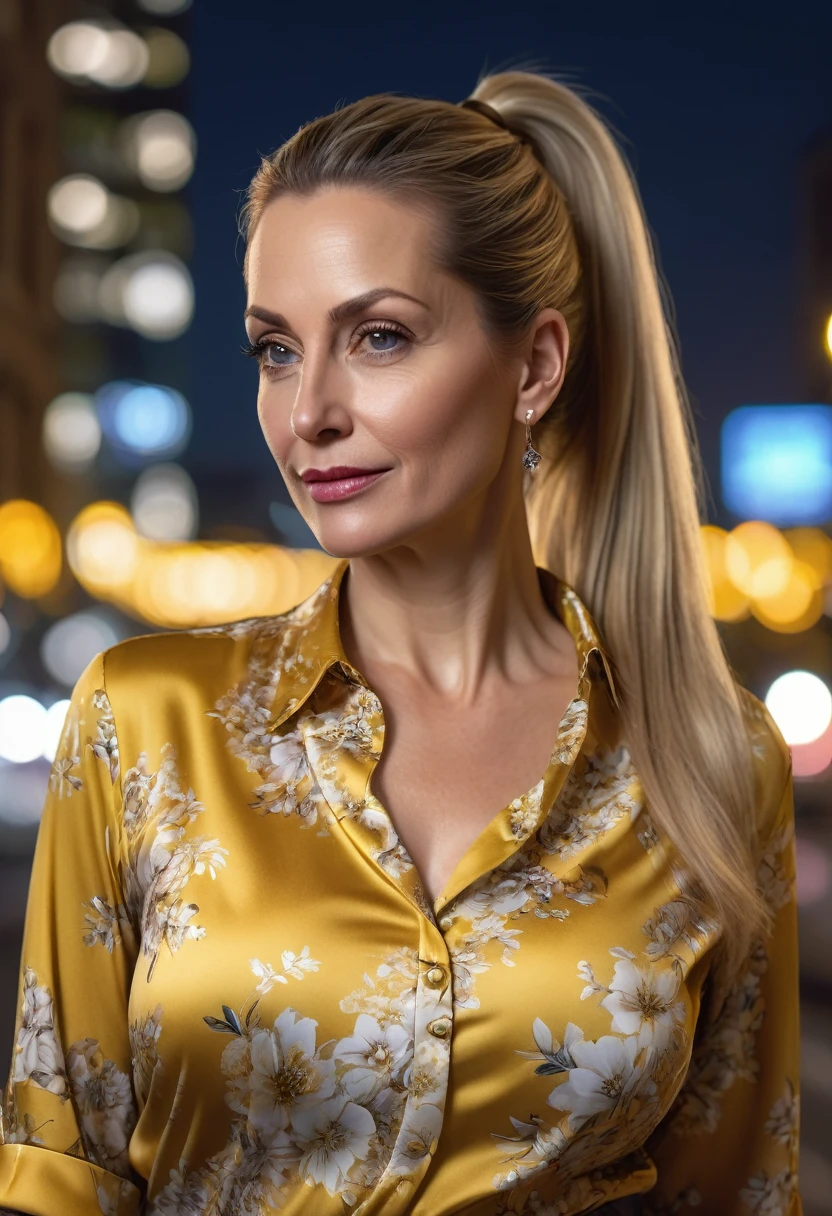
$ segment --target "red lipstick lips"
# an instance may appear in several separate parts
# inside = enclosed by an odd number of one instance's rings
[[[386,469],[364,469],[353,466],[334,466],[324,470],[309,468],[301,474],[301,478],[309,487],[310,495],[315,501],[322,502],[332,501],[350,496],[368,487],[390,470]]]

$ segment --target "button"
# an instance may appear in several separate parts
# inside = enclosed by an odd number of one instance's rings
[[[445,931],[449,930],[453,924],[453,918],[449,916],[444,916],[440,919],[439,924],[440,928]]]
[[[439,987],[444,983],[446,976],[445,970],[437,965],[433,965],[427,972],[425,977],[427,982],[432,986]]]
[[[449,1018],[439,1018],[428,1024],[427,1030],[434,1036],[441,1039],[447,1038],[450,1034],[451,1030],[451,1023]]]

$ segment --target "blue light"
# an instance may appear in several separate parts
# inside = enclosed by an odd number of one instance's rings
[[[135,381],[113,381],[101,387],[96,394],[96,403],[103,430],[111,444],[118,451],[143,456],[161,457],[178,454],[184,447],[190,435],[191,419],[188,403],[180,393],[168,387]]]
[[[741,518],[765,520],[777,526],[821,525],[832,519],[832,407],[824,405],[787,405],[744,406],[732,411],[723,422],[721,432],[721,472],[723,501],[730,511]]]

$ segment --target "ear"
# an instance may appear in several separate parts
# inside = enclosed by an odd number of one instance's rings
[[[569,347],[569,332],[562,312],[547,307],[538,314],[528,339],[525,358],[522,360],[515,413],[517,420],[525,423],[527,410],[533,410],[531,425],[537,423],[554,401],[561,388],[566,370]]]

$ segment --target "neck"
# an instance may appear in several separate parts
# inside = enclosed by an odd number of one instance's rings
[[[341,636],[346,656],[373,685],[373,672],[384,672],[430,696],[463,708],[507,682],[521,685],[575,673],[576,663],[574,640],[546,601],[532,552],[522,498],[518,509],[504,514],[494,527],[465,527],[446,521],[430,535],[390,548],[381,554],[351,558],[342,586],[340,605]]]

